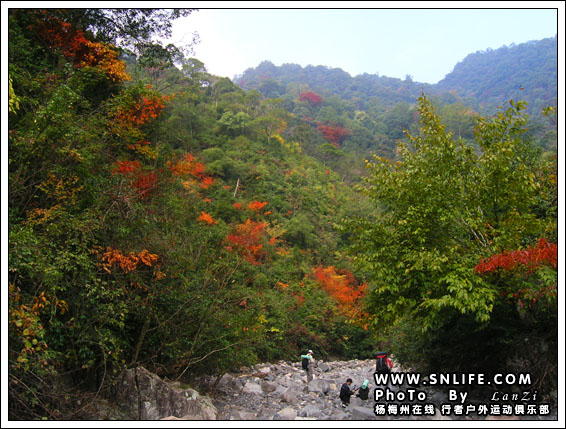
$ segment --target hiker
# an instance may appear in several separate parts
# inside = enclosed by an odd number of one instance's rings
[[[369,380],[367,379],[365,379],[359,391],[356,396],[363,400],[367,400],[368,399],[369,389],[368,384],[369,386]]]
[[[302,361],[302,368],[306,371],[307,377],[307,383],[308,383],[313,380],[313,372],[314,362],[313,351],[311,350],[310,349],[306,355],[301,355]]]
[[[376,372],[380,374],[386,373],[390,373],[392,368],[393,368],[393,364],[391,360],[387,357],[387,352],[377,352],[376,355]]]
[[[350,402],[350,396],[354,394],[356,389],[352,390],[350,387],[352,383],[352,379],[348,378],[344,384],[342,386],[340,391],[340,395],[339,395],[342,402],[342,407],[346,407]]]

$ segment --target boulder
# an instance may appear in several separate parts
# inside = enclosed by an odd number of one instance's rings
[[[286,407],[277,413],[273,416],[273,420],[294,420],[297,418],[297,414],[295,410],[291,407]]]
[[[242,391],[244,393],[262,394],[263,392],[262,387],[258,384],[254,382],[250,381],[248,381],[245,385]]]
[[[330,419],[333,420],[346,420],[348,419],[348,415],[343,412],[339,410],[338,411],[334,411],[330,416]]]
[[[142,367],[125,370],[117,386],[116,395],[116,400],[127,412],[132,420],[157,420],[165,418],[177,418],[197,420],[216,420],[217,411],[209,397],[201,396],[193,389],[182,389],[176,385],[166,382]]]
[[[286,391],[281,394],[281,401],[286,402],[290,404],[296,404],[300,401],[299,400],[300,391],[297,385],[291,385]]]
[[[351,408],[352,414],[352,419],[355,420],[374,420],[376,417],[374,412],[372,408],[368,408],[359,406],[354,406]]]
[[[255,413],[246,411],[240,411],[236,413],[235,412],[233,416],[236,417],[235,420],[257,420]]]
[[[299,417],[318,417],[321,415],[321,411],[317,406],[313,405],[308,405],[298,412]]]
[[[276,391],[277,387],[277,385],[271,382],[267,381],[262,381],[260,384],[261,387],[264,393],[270,393]]]
[[[323,362],[319,362],[317,366],[322,372],[326,372],[330,371],[330,369],[329,365]]]
[[[330,389],[330,384],[325,380],[321,379],[317,379],[312,381],[308,384],[308,391],[311,392],[320,392],[326,394],[327,394]]]

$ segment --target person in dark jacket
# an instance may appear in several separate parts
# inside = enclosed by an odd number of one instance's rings
[[[348,378],[344,384],[342,386],[340,392],[340,398],[342,401],[342,406],[345,407],[350,403],[350,398],[355,392],[355,388],[354,390],[350,389],[350,387],[352,383],[352,379]]]

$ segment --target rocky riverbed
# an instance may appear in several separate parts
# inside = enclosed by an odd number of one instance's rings
[[[242,367],[239,371],[225,374],[220,380],[206,376],[199,381],[202,392],[209,391],[209,395],[204,395],[177,382],[163,380],[141,367],[127,370],[119,383],[112,412],[100,417],[104,419],[125,420],[302,420],[557,420],[556,407],[551,405],[549,414],[541,413],[541,401],[525,403],[518,402],[509,409],[510,405],[504,402],[490,401],[489,393],[467,392],[465,388],[457,389],[458,394],[471,393],[466,397],[450,398],[450,387],[444,387],[410,384],[388,385],[377,384],[374,378],[375,360],[352,360],[348,361],[316,362],[313,380],[309,383],[299,362],[294,363],[284,362],[258,364],[250,368]],[[365,380],[369,381],[370,395],[366,401],[352,395],[350,404],[344,408],[339,398],[340,387],[350,377],[353,381],[353,387],[360,387]],[[410,373],[410,371],[394,364],[393,373]],[[383,392],[390,396],[375,401],[374,392]],[[531,407],[536,407],[536,413],[531,412]],[[411,390],[415,398],[409,397]]]
[[[547,416],[527,415],[527,409],[522,417],[514,414],[508,415],[500,408],[500,415],[493,414],[490,407],[484,414],[479,407],[481,402],[468,400],[459,415],[460,408],[453,406],[459,401],[450,401],[448,397],[449,388],[442,389],[423,386],[416,388],[408,385],[392,386],[376,385],[374,378],[375,360],[353,360],[349,361],[318,362],[314,372],[314,380],[307,384],[306,373],[298,363],[279,362],[275,364],[259,364],[251,368],[241,368],[240,372],[224,375],[218,384],[213,402],[218,412],[217,419],[228,420],[440,420],[521,420],[556,419],[556,415],[552,413]],[[369,380],[370,394],[369,399],[365,400],[352,396],[350,404],[344,408],[339,398],[340,387],[349,377],[353,380],[353,387],[359,387],[365,380]],[[374,392],[376,388],[388,392],[395,399],[375,401]],[[420,392],[420,400],[409,401],[408,394],[413,388],[415,396]],[[449,413],[444,412],[443,406],[450,403],[452,407]],[[393,372],[405,372],[398,365],[394,365]],[[405,396],[401,401],[398,392]]]

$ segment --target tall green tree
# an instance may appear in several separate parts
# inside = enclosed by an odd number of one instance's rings
[[[541,196],[541,184],[535,174],[542,161],[532,142],[523,138],[527,120],[524,114],[524,103],[512,101],[507,109],[490,118],[481,118],[476,128],[476,140],[482,151],[476,152],[460,139],[454,140],[433,110],[431,104],[424,95],[419,98],[420,132],[418,136],[409,135],[409,143],[398,145],[396,161],[377,157],[367,163],[369,174],[364,191],[374,203],[376,210],[374,219],[357,219],[349,223],[355,239],[353,248],[358,264],[371,279],[371,289],[368,295],[369,307],[375,315],[374,328],[379,330],[411,321],[412,326],[419,326],[421,331],[437,332],[455,324],[459,320],[468,320],[468,327],[457,334],[463,338],[476,330],[492,326],[495,319],[509,326],[520,319],[507,298],[509,282],[477,275],[475,268],[482,258],[536,244],[539,238],[550,236],[555,224],[551,218],[536,215]],[[516,315],[502,322],[501,315],[510,312]],[[545,282],[544,287],[555,284],[552,274]]]

